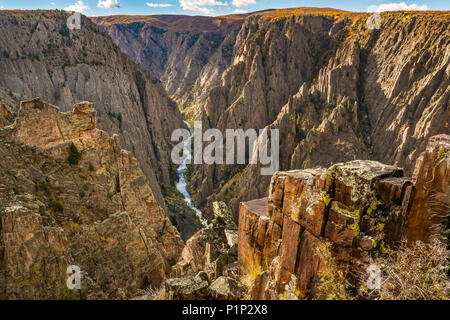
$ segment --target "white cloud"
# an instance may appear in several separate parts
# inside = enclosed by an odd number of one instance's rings
[[[180,0],[180,6],[181,6],[183,10],[196,11],[203,13],[205,15],[209,15],[213,14],[214,10],[207,7],[222,6],[228,6],[228,3],[214,0]]]
[[[234,13],[239,14],[243,14],[247,13],[247,11],[238,9],[234,10]]]
[[[89,10],[89,8],[87,5],[86,6],[82,0],[80,0],[76,2],[76,3],[65,8],[64,9],[64,10],[69,11],[82,12],[86,10]]]
[[[162,4],[152,3],[146,2],[146,5],[149,7],[172,7],[172,4]]]
[[[119,8],[120,6],[118,2],[118,0],[103,0],[105,1],[99,0],[97,6],[97,7],[102,8],[108,9],[113,8]]]
[[[232,3],[234,6],[238,7],[242,7],[247,6],[253,4],[257,3],[256,2],[256,0],[233,0]]]
[[[427,10],[429,6],[425,5],[420,5],[413,3],[415,4],[408,5],[404,2],[400,2],[402,3],[396,3],[382,4],[378,6],[369,6],[368,11],[370,12],[374,12],[395,11],[405,11],[403,10],[412,11],[416,11]]]
[[[50,5],[52,6],[56,6],[56,3],[55,2],[51,2]]]

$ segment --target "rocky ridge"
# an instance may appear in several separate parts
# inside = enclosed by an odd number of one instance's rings
[[[75,105],[72,111],[63,113],[56,107],[37,99],[22,102],[15,122],[0,129],[0,153],[3,160],[0,166],[0,266],[1,270],[0,297],[11,299],[124,299],[139,295],[146,287],[159,285],[170,272],[171,266],[178,260],[183,244],[178,232],[172,225],[159,205],[137,160],[131,153],[121,148],[119,135],[110,136],[97,128],[97,114],[91,102],[83,102]],[[82,276],[81,290],[73,292],[66,289],[66,270],[69,265],[76,265],[81,268]]]
[[[173,191],[174,170],[170,167],[171,133],[174,129],[185,127],[176,105],[167,95],[159,80],[153,75],[139,66],[124,54],[120,50],[92,21],[84,16],[81,17],[81,29],[68,30],[65,22],[71,13],[63,11],[16,11],[2,10],[0,14],[0,46],[3,50],[0,54],[0,98],[16,113],[18,109],[17,101],[38,97],[60,107],[62,111],[71,111],[74,104],[79,101],[89,100],[93,102],[98,114],[98,126],[110,134],[120,134],[121,144],[136,156],[149,182],[159,205],[167,211],[163,197]]]
[[[178,262],[172,269],[171,278],[167,280],[160,298],[181,300],[190,299],[240,299],[273,300],[326,299],[320,285],[324,275],[329,271],[331,259],[340,271],[340,277],[357,288],[374,258],[386,255],[388,248],[396,248],[404,238],[412,245],[418,240],[428,243],[437,235],[448,242],[449,220],[448,209],[450,194],[448,179],[450,162],[450,135],[439,135],[431,138],[425,152],[421,154],[415,166],[415,173],[412,178],[406,177],[403,169],[369,160],[359,160],[336,164],[329,168],[319,168],[285,171],[281,171],[272,176],[268,197],[240,203],[238,232],[232,218],[232,213],[223,202],[213,202],[215,220],[208,228],[195,234],[187,243]],[[326,247],[330,256],[322,255]],[[237,244],[237,264],[235,253]]]

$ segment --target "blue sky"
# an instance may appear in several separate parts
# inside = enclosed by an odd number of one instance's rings
[[[72,11],[78,11],[89,16],[99,16],[119,14],[140,14],[144,15],[159,14],[213,15],[219,15],[248,12],[273,8],[284,8],[308,6],[311,7],[329,7],[353,11],[385,11],[397,9],[432,10],[450,10],[450,1],[446,0],[425,1],[419,0],[408,1],[406,0],[369,0],[349,1],[343,0],[339,1],[311,0],[307,1],[291,0],[270,1],[268,0],[0,0],[0,9],[64,9]]]

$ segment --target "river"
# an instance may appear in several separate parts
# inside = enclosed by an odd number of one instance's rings
[[[208,224],[206,219],[202,215],[201,211],[195,207],[194,203],[190,194],[187,190],[187,184],[185,174],[187,168],[186,164],[187,162],[191,163],[192,156],[191,153],[191,141],[193,137],[193,130],[190,124],[185,121],[185,122],[188,127],[191,134],[189,138],[184,142],[183,147],[183,154],[181,162],[177,169],[178,181],[176,187],[179,192],[183,195],[186,205],[193,210],[198,218],[200,223],[203,228],[206,228]]]

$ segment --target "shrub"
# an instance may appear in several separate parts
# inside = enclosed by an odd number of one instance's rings
[[[13,187],[12,190],[13,191],[15,195],[19,195],[20,193],[20,192],[17,187]]]
[[[79,161],[81,157],[81,155],[73,142],[72,142],[69,148],[69,154],[68,159],[67,159],[70,164],[74,165],[78,164]]]
[[[64,287],[60,292],[60,299],[63,300],[80,300],[80,291],[75,289],[71,290],[66,287]]]
[[[58,31],[61,35],[61,36],[66,37],[68,37],[70,33],[68,28],[66,24],[67,23],[63,23]]]
[[[51,200],[49,204],[49,207],[51,211],[56,212],[62,212],[63,210],[63,201],[61,200]]]
[[[89,170],[90,172],[94,172],[95,170],[95,169],[92,163],[89,163]]]
[[[258,265],[253,265],[249,267],[248,267],[243,274],[240,279],[241,284],[247,288],[250,289],[253,285],[257,277],[263,272],[262,268]]]
[[[163,283],[160,287],[149,287],[146,289],[145,290],[145,296],[144,300],[165,300],[165,287]]]
[[[406,240],[401,241],[397,248],[385,248],[383,253],[372,259],[369,263],[379,267],[381,272],[381,284],[380,289],[369,289],[366,285],[368,278],[366,270],[353,274],[339,267],[331,254],[331,243],[325,243],[318,248],[318,254],[325,262],[327,270],[320,274],[319,293],[328,299],[338,300],[359,299],[382,300],[450,300],[450,287],[447,273],[449,269],[449,259],[445,242],[436,237],[428,244],[418,242],[408,247]]]
[[[76,233],[78,230],[79,225],[77,223],[73,222],[72,224],[71,222],[70,228],[70,232],[72,233]]]
[[[44,179],[42,179],[38,181],[37,186],[38,191],[42,191],[48,194],[50,190],[50,184]]]

